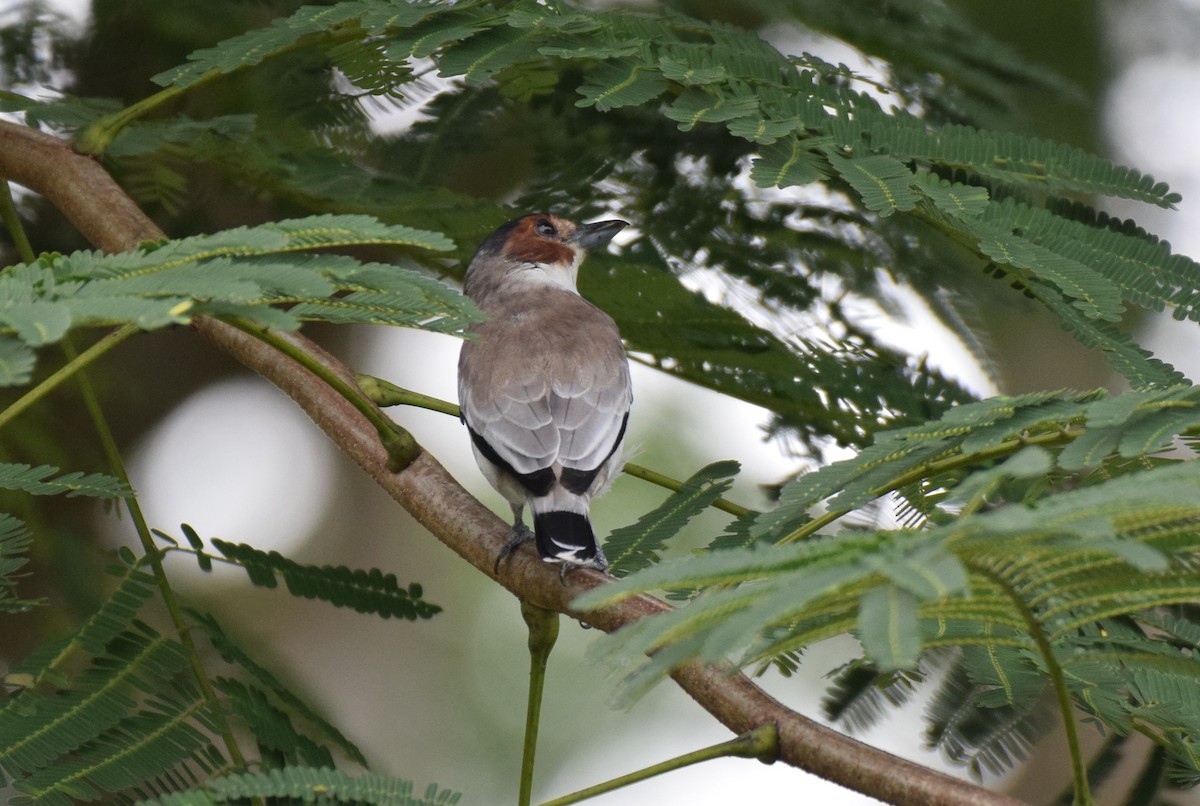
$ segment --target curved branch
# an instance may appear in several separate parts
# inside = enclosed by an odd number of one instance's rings
[[[293,360],[245,332],[217,320],[199,316],[193,326],[202,336],[280,388],[300,406],[337,446],[434,535],[482,573],[495,579],[523,601],[566,614],[608,632],[670,608],[666,603],[645,595],[599,611],[584,613],[571,608],[572,599],[607,580],[602,574],[585,570],[572,573],[564,586],[556,568],[540,561],[532,551],[516,550],[497,576],[493,571],[494,560],[507,539],[508,526],[464,489],[424,450],[403,472],[393,473],[387,467],[388,457],[373,426],[347,400]],[[674,672],[673,679],[719,721],[738,735],[770,722],[779,727],[779,758],[793,766],[889,803],[1012,806],[1019,801],[915,764],[845,736],[788,709],[735,669],[689,663]],[[113,252],[165,237],[97,163],[72,151],[67,143],[41,132],[0,120],[0,174],[45,195],[96,247]],[[353,381],[353,372],[300,334],[282,335],[338,374]]]

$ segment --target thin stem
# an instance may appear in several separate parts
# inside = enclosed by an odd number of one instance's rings
[[[528,645],[530,656],[530,678],[527,703],[527,711],[518,802],[519,806],[530,806],[537,740],[540,726],[540,716],[548,659],[559,632],[559,613],[542,608],[522,600],[520,604],[523,618],[528,628]]]
[[[298,363],[307,370],[319,378],[359,411],[374,427],[388,453],[390,471],[399,472],[405,468],[420,454],[422,449],[409,432],[387,417],[363,391],[316,359],[309,353],[299,348],[273,330],[243,319],[232,319],[229,323],[269,345]]]
[[[124,499],[146,558],[152,567],[164,605],[177,635],[187,654],[192,671],[212,718],[217,726],[232,762],[239,768],[245,768],[245,759],[225,718],[224,713],[190,633],[189,627],[162,563],[162,554],[156,545],[135,494]],[[116,477],[128,487],[132,487],[119,450],[90,381],[85,373],[77,372],[75,376],[81,395],[98,434],[111,470]],[[62,348],[68,359],[68,366],[77,361],[79,357],[69,339],[64,339]]]
[[[91,156],[100,156],[125,127],[152,111],[182,94],[184,90],[173,86],[158,91],[116,112],[96,119],[78,133],[74,145],[79,153]],[[197,84],[219,74],[215,72],[199,80]]]
[[[656,776],[702,762],[727,757],[755,758],[765,763],[774,763],[778,748],[778,732],[774,723],[768,723],[728,741],[680,756],[643,769],[544,803],[542,806],[567,806]]]
[[[449,415],[458,418],[460,414],[460,408],[457,404],[400,387],[377,377],[360,373],[355,376],[359,387],[376,406],[385,407],[400,405],[409,405]]]
[[[680,481],[645,467],[627,461],[624,467],[624,472],[629,475],[674,491],[682,489],[684,483]],[[722,498],[718,498],[712,502],[711,506],[737,517],[743,517],[754,513],[755,511]]]
[[[15,247],[19,256],[24,263],[32,263],[36,257],[19,216],[11,191],[9,183],[6,178],[0,175],[0,217],[11,236]]]
[[[456,404],[400,387],[382,379],[366,374],[357,374],[356,379],[359,386],[369,399],[378,406],[412,405],[456,417],[460,417],[460,407]],[[625,463],[623,470],[629,475],[673,491],[682,489],[684,482],[634,463]],[[738,517],[754,514],[753,510],[719,497],[710,506]]]
[[[986,577],[1001,589],[1024,620],[1027,632],[1033,637],[1044,662],[1055,693],[1063,723],[1071,761],[1074,786],[1074,806],[1092,806],[1093,802],[1089,786],[1086,765],[1079,742],[1073,704],[1064,673],[1053,653],[1052,647],[1042,624],[1023,598],[1007,584],[1006,580],[990,568],[975,562],[967,562],[969,569]]]
[[[137,326],[129,324],[109,333],[81,353],[76,355],[71,351],[73,357],[64,365],[0,413],[0,430],[20,414],[39,401],[59,385],[99,358],[139,330]]]

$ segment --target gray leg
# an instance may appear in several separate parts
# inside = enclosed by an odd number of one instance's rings
[[[523,504],[510,504],[513,512],[514,520],[508,540],[502,548],[494,564],[494,573],[498,574],[499,565],[514,549],[534,538],[534,533],[523,523]]]

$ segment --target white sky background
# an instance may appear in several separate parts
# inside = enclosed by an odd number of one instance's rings
[[[286,538],[311,534],[336,506],[335,458],[324,437],[281,395],[257,379],[231,379],[197,393],[162,422],[132,451],[130,471],[151,524],[172,531],[180,521],[188,521],[203,535],[224,536],[288,554],[300,550]],[[1194,47],[1197,25],[1179,25],[1179,8],[1197,16],[1197,2],[1151,0],[1134,4],[1108,3],[1118,74],[1106,109],[1115,159],[1165,180],[1185,197],[1179,213],[1154,218],[1144,206],[1125,211],[1190,255],[1200,255],[1200,169],[1194,161],[1195,132],[1200,129],[1200,105],[1179,100],[1200,97],[1200,55]],[[704,433],[702,462],[734,457],[745,469],[731,498],[759,506],[757,484],[776,481],[796,465],[760,438],[766,412],[635,366],[636,401],[629,442],[635,447],[664,425],[637,413],[669,409],[681,439]],[[850,806],[874,801],[781,766],[765,768],[744,760],[702,765],[593,801],[600,804],[696,804],[804,802]],[[598,748],[579,738],[587,753],[561,767],[556,778],[538,785],[543,796],[564,792],[580,781],[596,780],[595,769],[630,769],[728,737],[725,731],[687,699],[667,693],[672,716],[652,721],[617,713],[619,739]],[[357,368],[432,395],[454,400],[454,368],[459,342],[432,334],[365,328]],[[892,322],[881,312],[869,312],[885,340],[894,345],[929,344],[931,362],[980,391],[990,392],[985,377],[947,333],[931,341],[930,328],[941,330],[914,295],[897,289],[912,324]],[[406,423],[453,474],[505,513],[506,509],[480,478],[461,428],[446,416],[420,412],[403,415]],[[1200,354],[1194,322],[1177,325],[1166,318],[1146,329],[1145,344],[1193,378],[1200,378]],[[893,752],[939,766],[937,757],[917,751],[914,708],[863,738]],[[786,685],[789,699],[806,714],[816,714],[817,691],[796,703],[797,686]],[[90,6],[89,0],[58,0],[53,4],[80,19]],[[523,714],[523,689],[502,698],[505,706]],[[443,785],[468,788],[468,781],[443,775]],[[491,602],[515,612],[515,604],[502,597]],[[664,472],[683,475],[695,469],[663,467]],[[420,368],[403,356],[422,354]],[[520,633],[508,631],[506,640],[521,641]],[[523,680],[524,669],[514,669],[513,680]],[[321,673],[313,671],[311,683],[319,687]],[[0,0],[0,16],[12,4]],[[484,620],[468,628],[488,630]],[[264,512],[263,500],[278,502]],[[349,685],[351,699],[362,694]]]

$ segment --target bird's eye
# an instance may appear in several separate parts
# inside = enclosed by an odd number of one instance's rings
[[[536,223],[535,227],[537,232],[540,236],[549,238],[557,235],[557,231],[554,225],[547,219],[539,219]]]

